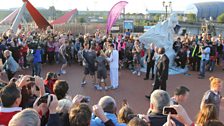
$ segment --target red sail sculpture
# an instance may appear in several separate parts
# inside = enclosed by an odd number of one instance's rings
[[[37,24],[38,28],[42,29],[46,29],[49,25],[52,29],[53,28],[49,22],[44,18],[32,4],[27,0],[24,0],[22,1],[27,3],[26,6],[27,9],[35,22]]]
[[[66,13],[66,14],[53,21],[51,24],[53,25],[60,24],[64,24],[68,22],[69,22],[69,21],[73,15],[77,12],[77,9],[75,9],[71,11]]]

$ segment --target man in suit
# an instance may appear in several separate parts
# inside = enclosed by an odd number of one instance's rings
[[[151,93],[155,90],[160,89],[166,91],[166,81],[168,80],[169,64],[169,59],[165,53],[165,48],[159,48],[158,51],[159,58],[157,63],[156,66],[156,76],[153,89]],[[145,97],[150,99],[150,96],[145,95],[147,96]]]
[[[154,44],[152,43],[151,42],[150,47],[147,51],[147,54],[145,59],[145,63],[147,63],[147,67],[146,76],[144,79],[144,80],[148,80],[149,78],[150,70],[152,70],[152,75],[151,80],[155,79],[154,78],[154,66],[155,62],[154,55],[155,51],[154,50]]]

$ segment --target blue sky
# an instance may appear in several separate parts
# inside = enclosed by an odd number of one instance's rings
[[[110,10],[111,7],[116,3],[120,1],[121,0],[28,0],[36,7],[42,7],[47,9],[50,8],[48,7],[53,5],[59,10],[70,10],[76,8],[79,10],[87,10],[87,8],[90,10],[94,11],[99,10]],[[131,12],[131,13],[135,12],[136,13],[145,13],[146,8],[149,10],[164,10],[162,3],[164,0],[125,0],[129,3],[128,4],[126,7],[126,12]],[[172,2],[172,7],[174,11],[185,10],[187,6],[193,3],[213,1],[215,0],[165,0],[168,3],[170,1]],[[22,0],[0,0],[0,9],[17,8],[22,6]],[[220,0],[218,1],[223,1],[224,3],[224,0]]]

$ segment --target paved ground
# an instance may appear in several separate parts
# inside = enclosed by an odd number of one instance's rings
[[[144,96],[152,90],[152,81],[143,81],[144,75],[137,77],[136,75],[132,75],[130,71],[126,70],[120,71],[120,86],[117,90],[105,91],[96,91],[91,83],[91,78],[87,78],[89,83],[83,88],[80,85],[81,79],[83,75],[82,68],[78,65],[73,65],[67,68],[67,74],[60,77],[60,78],[68,81],[70,89],[69,90],[69,95],[74,96],[77,94],[82,94],[91,97],[90,105],[96,104],[100,98],[105,95],[109,95],[115,98],[118,103],[120,109],[121,103],[123,99],[127,99],[130,105],[133,109],[135,113],[146,113],[149,106],[149,102]],[[213,73],[206,73],[206,79],[201,80],[197,78],[198,72],[189,72],[192,76],[178,75],[169,76],[169,79],[167,83],[167,88],[168,92],[172,95],[172,93],[177,86],[183,85],[187,86],[190,90],[190,95],[189,99],[184,106],[191,117],[192,120],[195,120],[197,112],[199,111],[199,107],[201,99],[205,91],[209,89],[209,82],[208,77],[213,76],[219,77],[224,79],[224,75],[222,70],[217,68],[217,70]],[[47,65],[43,67],[43,74],[44,76],[48,70],[54,72],[59,69],[59,65]],[[220,120],[224,123],[224,109],[220,114]],[[22,73],[31,73],[27,70]],[[108,81],[109,84],[109,80]]]

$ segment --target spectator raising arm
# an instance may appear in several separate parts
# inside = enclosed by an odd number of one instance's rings
[[[47,103],[49,110],[49,117],[48,121],[47,126],[61,126],[60,119],[59,121],[59,116],[56,112],[56,109],[58,105],[58,100],[56,96],[52,94],[50,95],[49,95],[48,99],[48,103]]]
[[[194,126],[194,125],[193,121],[192,121],[183,107],[184,106],[178,105],[173,105],[172,107],[177,111],[177,115],[171,115],[172,117],[176,119],[182,123],[186,126]]]
[[[104,122],[105,126],[115,126],[112,121],[112,120],[107,118],[105,115],[103,110],[101,106],[98,105],[94,105],[93,107],[93,111],[94,115],[98,117]]]
[[[171,114],[168,114],[167,118],[167,122],[162,126],[176,126],[175,122],[171,119]]]
[[[36,86],[40,89],[40,96],[43,96],[45,93],[44,81],[41,77],[37,76],[35,76],[35,82]]]

